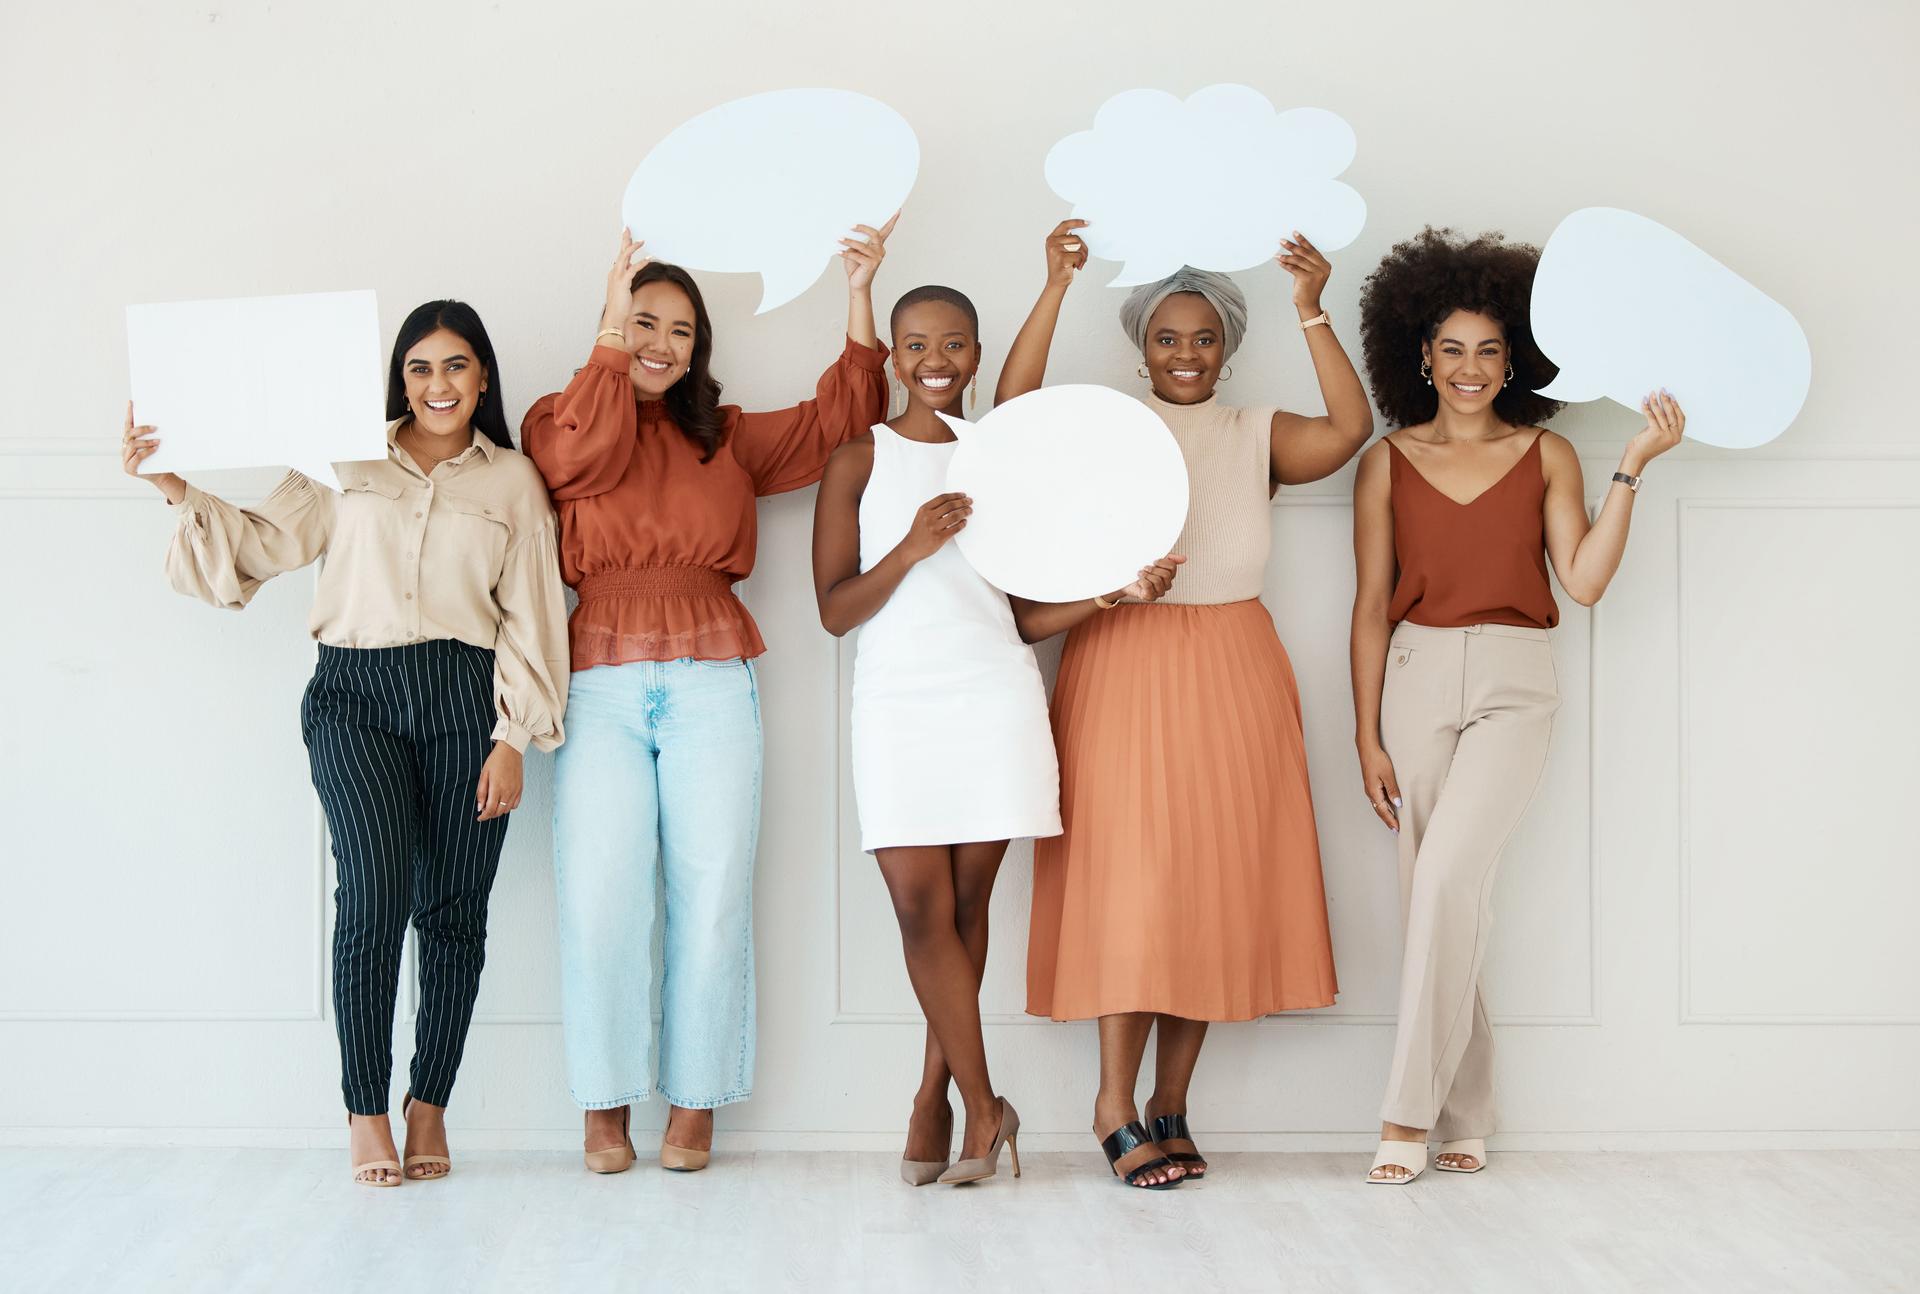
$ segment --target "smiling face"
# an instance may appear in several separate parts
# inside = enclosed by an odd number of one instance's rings
[[[450,329],[440,328],[424,337],[409,350],[402,361],[406,398],[414,423],[420,431],[437,436],[467,435],[482,392],[487,389],[488,375],[465,340]]]
[[[692,360],[696,331],[694,302],[682,288],[667,280],[654,280],[643,284],[633,293],[631,311],[625,326],[626,339],[632,354],[629,370],[630,381],[641,399],[657,399],[685,375]]]
[[[1499,321],[1480,313],[1457,309],[1440,322],[1430,341],[1423,344],[1422,355],[1432,368],[1431,380],[1442,404],[1456,415],[1467,416],[1485,413],[1501,389],[1510,356],[1504,327]]]
[[[1143,354],[1154,392],[1171,403],[1189,404],[1205,400],[1212,395],[1223,363],[1221,356],[1224,331],[1220,315],[1202,294],[1180,291],[1167,297],[1150,317]]]
[[[910,402],[922,404],[937,412],[959,412],[964,392],[980,364],[981,348],[966,312],[948,301],[923,301],[899,311],[893,327],[893,356],[895,372],[907,390]]]

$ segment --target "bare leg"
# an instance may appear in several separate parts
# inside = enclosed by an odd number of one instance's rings
[[[962,1159],[986,1155],[1000,1126],[1000,1106],[988,1073],[978,1013],[978,972],[958,932],[952,850],[942,846],[881,849],[875,854],[894,904],[910,979],[944,1061],[959,1088],[968,1118],[960,1155]]]
[[[1156,1084],[1146,1108],[1149,1127],[1156,1117],[1187,1113],[1190,1083],[1209,1023],[1161,1013],[1157,1018]],[[1174,1138],[1161,1143],[1163,1151],[1170,1153],[1198,1154],[1198,1148],[1190,1139]],[[1188,1176],[1196,1178],[1205,1175],[1205,1165],[1186,1164]]]
[[[607,1109],[592,1109],[584,1111],[584,1130],[583,1147],[586,1152],[617,1148],[625,1145],[628,1134],[623,1115],[628,1107],[623,1106]]]
[[[1094,1130],[1097,1137],[1104,1139],[1118,1128],[1138,1118],[1134,1095],[1145,1046],[1155,1018],[1152,1013],[1137,1012],[1101,1016],[1098,1023],[1101,1063],[1100,1089],[1096,1101]],[[1115,1166],[1123,1178],[1136,1166],[1163,1154],[1158,1145],[1146,1144],[1123,1156]],[[1178,1180],[1186,1175],[1178,1166],[1157,1170],[1141,1178],[1141,1185],[1153,1185]]]
[[[976,999],[988,952],[990,899],[1007,841],[961,844],[951,848],[956,927],[973,965]],[[932,1027],[927,1028],[921,1083],[915,1098],[905,1158],[926,1162],[942,1161],[951,1155],[952,1111],[947,1099],[951,1074]]]

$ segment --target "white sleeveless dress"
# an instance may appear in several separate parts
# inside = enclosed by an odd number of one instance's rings
[[[884,606],[859,631],[851,708],[853,774],[864,850],[1052,836],[1061,832],[1058,767],[1043,682],[1031,648],[1020,640],[1006,596],[983,580],[951,541],[911,570]],[[861,570],[875,567],[905,535],[918,509],[946,489],[947,470],[957,442],[931,444],[905,439],[884,425],[874,425],[874,465],[859,507]]]

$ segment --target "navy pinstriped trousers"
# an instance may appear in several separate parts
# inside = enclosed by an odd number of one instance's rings
[[[303,698],[302,725],[314,783],[327,817],[337,868],[333,952],[335,1013],[347,1110],[367,1116],[386,1112],[392,1061],[392,1026],[406,924],[411,920],[418,939],[420,993],[409,1089],[417,1101],[448,1105],[484,964],[487,905],[507,827],[507,817],[476,822],[475,791],[494,725],[493,652],[456,641],[436,640],[398,648],[352,649],[320,645],[318,666]]]

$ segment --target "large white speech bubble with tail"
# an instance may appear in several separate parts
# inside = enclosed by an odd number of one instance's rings
[[[1336,179],[1354,160],[1357,144],[1352,126],[1331,111],[1307,107],[1278,112],[1264,95],[1244,85],[1220,84],[1201,89],[1183,101],[1164,91],[1140,88],[1113,96],[1098,110],[1092,129],[1061,138],[1047,154],[1044,174],[1054,193],[1074,204],[1072,215],[1090,222],[1082,232],[1093,256],[1125,262],[1112,287],[1150,283],[1186,266],[1224,272],[1250,268],[1274,258],[1283,239],[1298,230],[1325,253],[1350,245],[1364,227],[1367,206],[1358,192]]]
[[[1810,386],[1811,360],[1807,336],[1791,312],[1686,238],[1650,218],[1615,208],[1586,208],[1565,217],[1543,248],[1531,297],[1531,327],[1540,348],[1561,370],[1540,394],[1576,403],[1605,397],[1636,411],[1647,393],[1665,387],[1685,409],[1687,438],[1725,448],[1750,448],[1773,440],[1789,426],[1804,404]]]
[[[964,556],[987,581],[1008,594],[1046,602],[1069,602],[1109,593],[1134,581],[1142,568],[1170,552],[1184,525],[1188,504],[1188,474],[1178,445],[1163,421],[1141,401],[1102,386],[1070,384],[1037,389],[996,407],[976,424],[945,418],[960,440],[949,466],[947,488],[973,497],[973,514],[956,539]]]
[[[630,179],[622,204],[623,221],[648,257],[699,270],[760,273],[764,292],[757,313],[763,313],[800,296],[841,252],[840,242],[858,223],[880,228],[902,206],[916,179],[920,147],[911,126],[892,108],[863,94],[831,89],[792,89],[764,93],[726,103],[684,122],[651,150]]]
[[[288,465],[335,489],[340,488],[331,464],[386,458],[383,372],[376,293],[355,291],[127,306],[130,390],[136,422],[154,427],[160,446],[141,466],[142,475]]]

